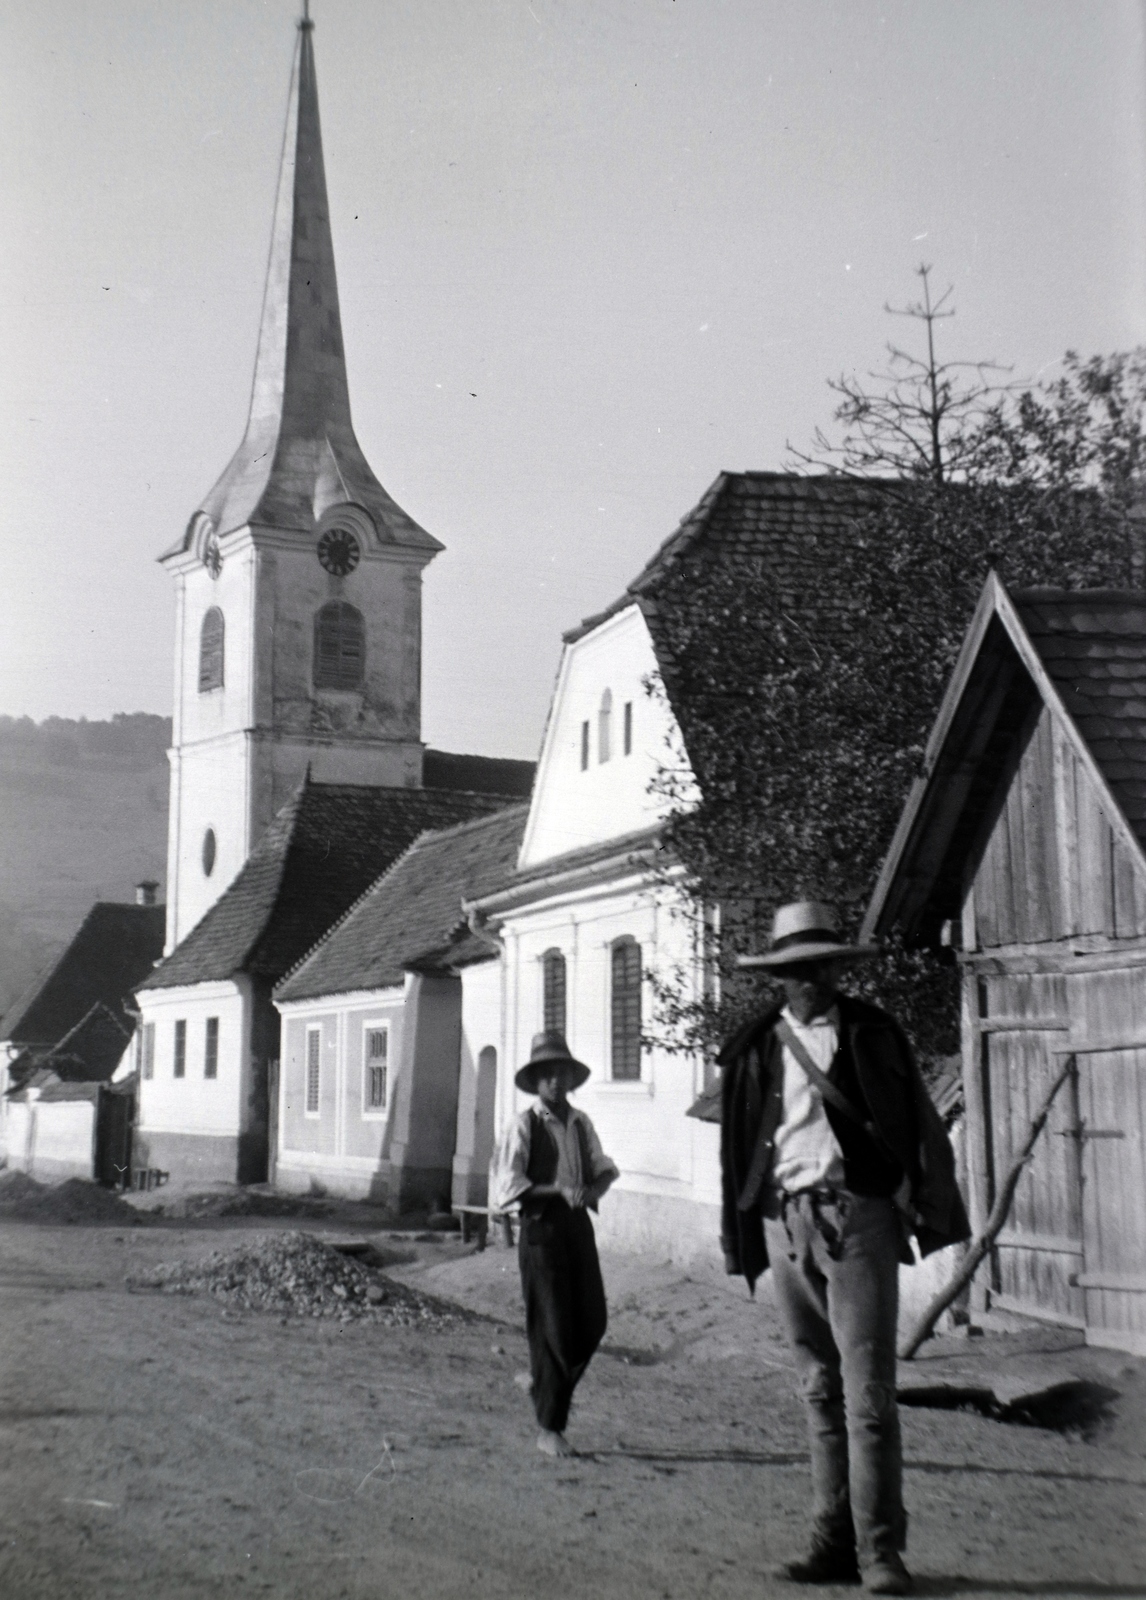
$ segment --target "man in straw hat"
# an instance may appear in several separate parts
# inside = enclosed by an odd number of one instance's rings
[[[806,1584],[858,1582],[876,1594],[907,1595],[913,1584],[900,1554],[906,1545],[895,1355],[899,1263],[914,1260],[907,1234],[914,1231],[923,1253],[969,1236],[967,1218],[957,1189],[952,1151],[901,1030],[889,1015],[837,989],[844,965],[877,952],[843,941],[833,907],[801,900],[776,911],[770,951],[739,960],[777,980],[786,997],[735,1035],[722,1049],[722,1240],[728,1272],[745,1275],[751,1290],[768,1265],[792,1350],[809,1425],[813,1493],[811,1549],[781,1572],[788,1580]]]
[[[531,1392],[539,1425],[538,1449],[557,1457],[571,1453],[564,1434],[573,1392],[606,1330],[606,1304],[592,1223],[587,1216],[620,1173],[604,1153],[589,1117],[569,1104],[568,1095],[590,1078],[590,1069],[572,1057],[562,1033],[548,1030],[534,1036],[529,1062],[514,1076],[518,1089],[538,1096],[538,1104],[523,1111],[510,1126],[496,1157],[493,1191],[495,1206],[520,1208],[519,1259],[531,1362]]]

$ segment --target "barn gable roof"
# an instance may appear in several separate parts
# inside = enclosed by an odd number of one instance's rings
[[[364,891],[421,833],[505,808],[508,797],[452,790],[408,789],[313,783],[308,778],[267,828],[232,884],[176,949],[139,987],[140,991],[228,978],[242,972],[274,983],[307,953]]]
[[[164,906],[96,902],[66,948],[10,1008],[0,1024],[0,1036],[18,1044],[51,1046],[76,1027],[98,1003],[110,1008],[117,1016],[123,1015],[122,1004],[162,955],[166,912]]]
[[[284,1001],[397,986],[410,967],[440,970],[490,957],[496,951],[487,944],[479,951],[472,936],[465,938],[463,903],[489,891],[513,873],[528,807],[518,804],[492,815],[441,831],[423,833],[276,988],[274,999]],[[449,950],[458,934],[454,961],[449,960]]]
[[[1007,590],[995,574],[989,575],[929,738],[921,773],[908,796],[864,922],[862,938],[878,937],[896,926],[914,943],[935,943],[940,922],[959,915],[963,866],[999,793],[1009,759],[1040,701],[1058,721],[1098,794],[1116,838],[1146,870],[1146,594],[1118,591]]]

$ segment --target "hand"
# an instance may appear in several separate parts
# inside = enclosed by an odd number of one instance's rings
[[[584,1208],[586,1204],[586,1191],[582,1186],[576,1185],[560,1186],[560,1193],[571,1209],[575,1210]]]

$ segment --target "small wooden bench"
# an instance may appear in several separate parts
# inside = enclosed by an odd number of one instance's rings
[[[469,1242],[471,1235],[475,1237],[479,1251],[486,1247],[490,1222],[494,1222],[500,1225],[503,1241],[506,1247],[512,1247],[514,1240],[512,1215],[488,1206],[466,1205],[452,1205],[451,1210],[460,1217],[462,1242]]]

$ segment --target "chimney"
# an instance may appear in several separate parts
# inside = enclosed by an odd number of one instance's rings
[[[144,880],[135,885],[135,904],[142,906],[154,906],[157,902],[157,896],[158,882],[154,880]]]

